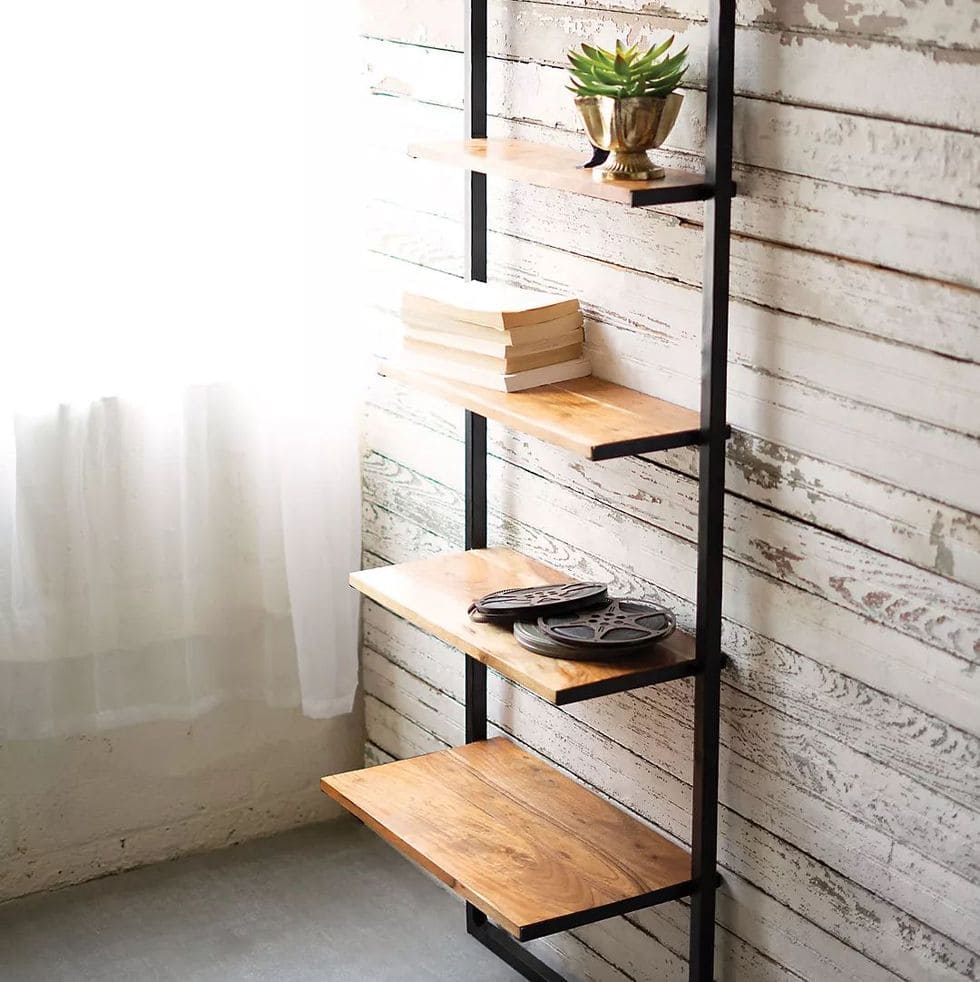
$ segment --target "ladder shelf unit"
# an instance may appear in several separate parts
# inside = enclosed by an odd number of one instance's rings
[[[322,788],[392,844],[465,898],[467,931],[530,981],[561,982],[561,976],[522,945],[525,941],[683,897],[690,897],[689,980],[713,980],[717,859],[722,583],[727,378],[734,43],[734,0],[708,0],[709,30],[706,139],[703,174],[669,171],[665,181],[600,184],[565,150],[511,140],[487,140],[487,0],[464,0],[466,95],[464,140],[412,147],[411,154],[468,170],[465,207],[468,278],[487,280],[487,174],[636,207],[696,200],[705,201],[701,395],[698,413],[600,379],[583,379],[509,395],[390,367],[386,372],[465,409],[465,551],[354,573],[350,581],[362,594],[465,653],[465,746],[322,779]],[[471,599],[501,587],[566,582],[569,577],[510,549],[487,547],[487,422],[489,418],[595,461],[682,446],[699,447],[698,561],[694,636],[678,630],[650,656],[602,664],[548,659],[521,648],[506,628],[471,622],[466,611]],[[691,850],[683,848],[503,737],[487,738],[487,667],[558,706],[687,676],[695,678]]]

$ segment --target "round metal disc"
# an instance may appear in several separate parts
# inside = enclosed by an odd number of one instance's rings
[[[617,599],[600,608],[567,615],[539,617],[537,626],[545,636],[558,643],[601,650],[650,644],[669,636],[676,627],[674,615],[669,609],[645,600]]]
[[[565,660],[602,661],[628,657],[647,649],[645,645],[638,648],[617,648],[603,649],[563,644],[548,637],[535,622],[515,621],[513,631],[515,638],[521,646],[539,655]]]
[[[473,619],[494,622],[508,622],[518,619],[528,620],[547,615],[565,614],[584,610],[605,602],[607,597],[607,586],[600,583],[574,582],[576,583],[544,585],[495,591],[475,601],[469,610]]]

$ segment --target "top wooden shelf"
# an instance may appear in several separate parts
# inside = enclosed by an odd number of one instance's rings
[[[601,460],[698,444],[700,440],[699,416],[696,412],[592,376],[514,393],[505,393],[438,377],[406,368],[394,362],[383,364],[381,372],[399,381],[432,394],[517,430],[572,451],[591,460]]]
[[[543,187],[558,189],[636,207],[707,199],[712,196],[712,189],[702,174],[666,168],[666,177],[658,181],[600,182],[593,179],[591,171],[580,166],[587,157],[587,146],[580,152],[559,147],[510,139],[472,139],[411,145],[408,152],[412,156]]]

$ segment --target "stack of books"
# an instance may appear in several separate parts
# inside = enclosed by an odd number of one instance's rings
[[[402,305],[404,328],[402,365],[410,369],[500,391],[513,392],[590,375],[590,365],[583,355],[582,315],[576,298],[545,294],[505,285],[461,281],[432,294],[404,293]]]

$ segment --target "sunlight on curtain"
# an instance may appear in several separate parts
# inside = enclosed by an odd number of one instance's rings
[[[29,738],[163,718],[190,718],[227,699],[259,699],[319,717],[350,711],[356,684],[356,606],[345,579],[359,559],[358,393],[365,371],[357,323],[359,198],[334,134],[356,134],[359,91],[354,5],[173,0],[165,4],[65,0],[0,8],[0,251],[0,738]]]

